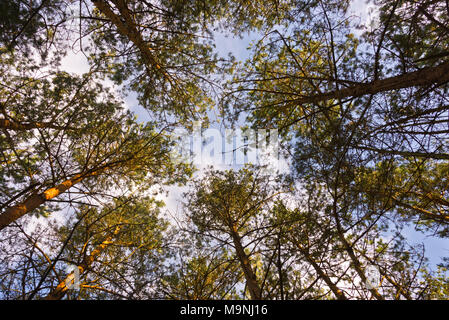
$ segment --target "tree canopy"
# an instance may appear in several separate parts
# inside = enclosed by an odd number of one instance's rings
[[[411,300],[449,298],[448,257],[437,257],[425,243],[416,243],[418,235],[449,242],[449,5],[444,0],[373,0],[366,2],[375,15],[368,19],[362,12],[360,1],[284,0],[155,0],[13,0],[0,3],[0,299],[38,300],[85,299],[218,299],[290,300],[317,299]],[[287,170],[279,173],[254,163],[223,168],[216,164],[210,168],[173,157],[177,142],[172,133],[180,127],[193,136],[199,120],[203,131],[211,124],[226,128],[263,129],[279,135],[279,154],[273,160],[286,159]],[[217,35],[225,35],[237,41],[251,33],[255,35],[245,62],[217,49]],[[70,73],[64,69],[71,54],[84,58],[88,72]],[[171,212],[162,199],[179,187],[180,212]],[[148,116],[143,122],[125,101],[132,95]],[[244,155],[264,141],[265,135],[253,145],[245,140]],[[199,151],[209,141],[199,141]],[[240,147],[232,145],[234,158]]]

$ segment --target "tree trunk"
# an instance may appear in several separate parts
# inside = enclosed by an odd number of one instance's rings
[[[11,223],[19,218],[35,209],[47,201],[54,198],[67,190],[77,183],[81,181],[86,177],[94,175],[96,173],[91,173],[89,174],[77,174],[72,178],[65,181],[55,187],[48,189],[42,193],[38,194],[34,194],[30,196],[22,202],[16,205],[7,208],[4,213],[0,215],[0,231]]]
[[[341,289],[340,289],[334,284],[330,278],[322,269],[310,255],[307,250],[303,248],[298,244],[297,244],[299,251],[303,254],[306,259],[312,266],[315,270],[320,278],[324,280],[327,285],[337,298],[339,300],[347,300],[347,298]]]
[[[108,237],[99,245],[92,251],[90,255],[85,258],[81,264],[77,267],[79,271],[79,275],[83,274],[92,264],[95,260],[107,247],[113,243],[112,238],[118,234],[120,227],[116,227],[114,233]],[[70,288],[66,285],[74,283],[75,279],[74,273],[72,272],[63,280],[58,284],[58,286],[45,297],[44,300],[58,300],[62,299]]]
[[[352,262],[354,268],[363,283],[366,284],[367,280],[366,276],[363,270],[362,271],[362,266],[354,251],[352,247],[354,245],[349,243],[345,236],[341,226],[340,220],[335,206],[333,211],[334,217],[336,221],[337,233],[340,240],[343,244],[345,249],[349,256]],[[384,300],[384,297],[380,294],[376,288],[370,288],[369,290],[372,294],[377,300]]]
[[[13,121],[12,121],[5,119],[0,119],[0,128],[17,131],[24,131],[33,129],[38,128],[49,128],[61,130],[69,129],[71,128],[58,126],[51,123],[45,122],[36,122],[20,123]]]
[[[140,32],[135,27],[135,23],[129,12],[129,10],[124,1],[112,1],[120,12],[120,16],[116,15],[111,9],[107,2],[103,0],[91,0],[101,13],[103,13],[116,27],[119,33],[127,38],[138,48],[141,55],[147,65],[162,73],[167,80],[172,83],[171,76],[162,70],[161,66],[151,52],[153,49],[149,47],[148,42],[145,42]]]
[[[244,273],[247,284],[251,298],[251,299],[256,300],[260,300],[262,295],[261,296],[261,291],[260,287],[257,282],[257,278],[255,274],[252,269],[249,258],[244,251],[244,249],[241,243],[241,239],[239,235],[236,230],[232,227],[231,234],[236,252],[237,255]]]
[[[367,83],[362,83],[354,85],[350,87],[334,91],[296,99],[295,102],[300,104],[313,103],[335,99],[343,99],[351,97],[353,98],[384,92],[418,86],[423,86],[441,83],[445,83],[449,81],[449,62],[445,62],[435,67],[428,67],[412,72],[384,79],[374,81]]]

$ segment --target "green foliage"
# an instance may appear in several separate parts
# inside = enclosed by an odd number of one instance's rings
[[[447,267],[443,262],[436,271],[430,267],[423,245],[410,245],[406,229],[446,239],[449,233],[447,93],[448,15],[447,1],[378,0],[370,2],[378,14],[370,25],[362,26],[348,11],[351,1],[284,0],[280,1],[213,0],[139,1],[109,0],[81,1],[45,0],[37,1],[1,1],[0,7],[0,218],[16,215],[7,228],[0,230],[0,299],[34,299],[49,296],[67,299],[250,299],[448,299]],[[291,176],[267,176],[251,165],[240,170],[206,170],[192,180],[193,167],[172,162],[170,132],[174,123],[191,130],[195,119],[207,123],[217,101],[224,122],[254,129],[279,129],[283,152],[291,163]],[[217,32],[240,37],[253,30],[261,37],[251,45],[251,57],[244,63],[218,57],[213,36]],[[165,187],[189,183],[183,198],[184,205],[180,220],[162,218],[163,203],[159,200]],[[81,76],[59,70],[69,47],[86,56],[90,70]],[[82,270],[81,291],[59,291],[69,262]],[[151,120],[141,124],[121,100],[126,93],[136,94],[139,105],[147,110]],[[369,268],[375,266],[381,274],[374,288],[366,286]],[[113,88],[104,83],[112,79]]]

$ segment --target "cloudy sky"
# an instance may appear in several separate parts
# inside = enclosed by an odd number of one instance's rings
[[[260,35],[256,33],[248,33],[242,39],[222,34],[214,34],[215,42],[217,51],[221,56],[226,57],[230,51],[235,56],[237,60],[242,61],[249,57],[250,52],[248,49],[251,43],[258,40]],[[449,240],[442,240],[435,237],[425,236],[411,228],[404,230],[404,236],[413,243],[424,243],[426,248],[426,252],[433,266],[441,261],[441,257],[448,256],[449,250]],[[170,187],[167,195],[161,195],[160,199],[164,200],[166,204],[167,215],[170,216],[180,217],[181,209],[182,192],[186,191],[187,187]],[[68,72],[80,74],[87,72],[89,69],[85,56],[79,52],[71,51],[62,62],[62,69]],[[359,17],[361,23],[368,27],[371,23],[375,23],[376,14],[371,4],[366,4],[366,0],[355,0],[350,8],[350,12]],[[134,94],[129,94],[124,100],[127,107],[137,115],[139,120],[144,122],[149,119],[148,115],[144,109],[139,106]],[[209,162],[206,158],[197,175],[201,175],[204,168],[204,164],[213,164],[212,157],[210,157]],[[105,81],[109,86],[113,86],[111,82]],[[285,170],[285,161],[283,164]],[[359,32],[355,31],[356,35]]]

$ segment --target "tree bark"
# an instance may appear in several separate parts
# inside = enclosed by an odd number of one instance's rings
[[[95,260],[107,247],[113,243],[112,238],[116,236],[120,229],[120,227],[117,227],[112,235],[108,237],[99,245],[92,251],[90,255],[83,259],[82,263],[77,267],[79,271],[79,275],[83,274],[92,264]],[[63,280],[58,284],[56,288],[47,295],[43,300],[61,300],[65,295],[70,288],[66,285],[75,281],[75,279],[73,271]]]
[[[334,210],[333,214],[336,221],[336,227],[338,236],[350,258],[352,262],[354,268],[363,283],[366,284],[367,280],[366,276],[363,270],[362,271],[362,266],[354,251],[352,247],[354,245],[349,243],[344,234],[340,221],[338,213],[337,214],[335,203],[334,206]],[[384,300],[384,298],[379,292],[376,288],[370,288],[369,290],[372,294],[377,300]]]
[[[67,190],[84,179],[89,176],[95,175],[95,172],[88,174],[77,174],[72,178],[65,181],[55,187],[49,189],[39,194],[33,194],[26,199],[22,202],[16,205],[7,208],[0,216],[0,231],[10,224],[38,207],[47,201],[54,198]]]
[[[241,243],[241,239],[237,231],[232,227],[231,234],[236,252],[237,256],[239,260],[245,276],[246,281],[250,295],[252,300],[259,300],[262,298],[261,289],[257,282],[257,278],[251,266],[250,261]]]
[[[121,15],[119,16],[114,13],[108,3],[103,0],[91,0],[98,9],[101,12],[115,25],[119,33],[126,37],[136,46],[147,65],[152,67],[155,69],[160,71],[169,82],[173,84],[170,75],[163,71],[161,66],[151,52],[153,50],[144,40],[140,32],[135,27],[135,23],[129,12],[129,10],[124,1],[119,0],[113,2],[119,11]]]
[[[343,99],[351,97],[354,98],[366,95],[371,95],[383,92],[418,86],[424,86],[439,83],[441,84],[449,81],[449,62],[445,62],[435,67],[428,67],[412,72],[384,79],[374,81],[367,83],[360,83],[347,88],[311,96],[306,96],[294,100],[298,104],[315,103],[332,99]]]
[[[24,131],[33,129],[38,128],[49,128],[61,130],[70,129],[69,127],[64,127],[58,126],[48,122],[36,122],[20,123],[13,121],[12,121],[5,119],[0,119],[0,128],[17,131]]]
[[[336,284],[334,284],[330,278],[322,269],[310,255],[307,250],[298,244],[296,244],[298,248],[301,253],[312,266],[315,270],[320,278],[323,279],[326,284],[334,294],[337,298],[339,300],[347,300],[347,298],[341,289],[338,288]]]

